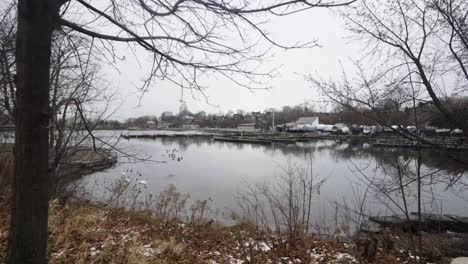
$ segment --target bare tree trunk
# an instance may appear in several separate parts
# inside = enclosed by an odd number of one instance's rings
[[[57,10],[57,2],[53,0],[18,0],[18,27],[16,45],[17,73],[17,101],[15,147],[15,175],[13,187],[14,194],[7,259],[7,263],[47,263],[47,252],[48,194],[48,138],[49,112],[49,77],[51,41],[51,36],[56,18]]]

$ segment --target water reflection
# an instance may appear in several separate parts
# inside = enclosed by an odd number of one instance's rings
[[[369,143],[358,140],[344,141],[335,141],[327,140],[319,141],[301,142],[294,144],[290,144],[274,143],[270,145],[256,144],[250,144],[216,141],[204,138],[160,138],[156,139],[137,139],[150,143],[156,140],[160,142],[164,146],[170,147],[176,145],[181,151],[185,151],[190,147],[211,146],[215,146],[219,148],[225,148],[229,150],[242,151],[247,148],[260,150],[269,155],[278,151],[285,155],[290,155],[306,157],[324,152],[330,152],[334,161],[341,161],[359,158],[364,159],[369,159],[374,158],[380,163],[385,164],[390,163],[394,156],[399,156],[407,159],[416,157],[417,153],[416,149],[376,148],[372,147]],[[444,170],[449,173],[459,172],[465,168],[468,164],[468,156],[463,152],[458,152],[439,150],[422,150],[422,161],[424,165],[432,169],[437,169]]]
[[[418,151],[408,149],[374,148],[363,141],[316,141],[288,144],[259,145],[215,141],[205,138],[177,138],[138,139],[120,140],[119,147],[166,162],[162,164],[148,162],[144,163],[123,163],[105,172],[96,173],[82,180],[85,187],[94,191],[96,197],[103,193],[104,185],[120,177],[120,172],[127,170],[137,171],[148,184],[147,193],[157,194],[170,184],[174,184],[180,192],[190,193],[192,200],[213,200],[212,206],[220,211],[237,210],[238,206],[235,196],[245,187],[260,183],[276,181],[284,172],[281,167],[290,161],[325,180],[318,196],[314,197],[311,214],[314,220],[326,223],[333,222],[337,204],[351,204],[362,198],[359,194],[369,185],[369,179],[373,177],[378,186],[390,189],[386,184],[395,183],[395,160],[407,161],[408,171],[415,168],[414,163],[417,157]],[[447,153],[436,151],[421,151],[422,171],[424,175],[425,212],[441,211],[461,215],[468,215],[468,204],[464,186],[466,179],[463,169],[466,158],[462,153]],[[374,193],[367,195],[365,207],[368,214],[381,215],[392,213],[399,209],[389,202],[389,197],[379,197],[378,189],[374,188]],[[414,199],[414,175],[408,173],[407,188],[412,190],[405,193]],[[177,150],[177,155],[180,159],[169,157],[167,150]],[[449,185],[454,179],[458,179],[457,184]],[[412,211],[415,206],[409,206]]]

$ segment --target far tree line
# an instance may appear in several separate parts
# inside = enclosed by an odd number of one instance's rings
[[[133,118],[129,118],[123,121],[110,119],[106,120],[99,120],[97,123],[97,129],[117,129],[140,128],[152,128],[151,125],[168,128],[176,128],[181,127],[185,124],[192,124],[202,128],[210,127],[225,128],[235,128],[241,125],[251,125],[257,128],[269,126],[273,123],[273,115],[275,120],[274,123],[278,125],[294,122],[301,117],[319,117],[320,123],[330,125],[339,123],[365,125],[380,125],[372,117],[379,118],[384,116],[389,126],[393,125],[410,126],[415,125],[414,107],[406,107],[396,102],[388,102],[382,103],[380,107],[375,109],[360,109],[360,111],[354,111],[336,106],[331,112],[320,112],[316,111],[314,106],[309,104],[304,104],[292,106],[284,106],[280,109],[266,109],[262,111],[257,111],[249,112],[242,110],[213,113],[207,113],[204,111],[192,112],[185,108],[177,114],[168,111],[158,115],[145,115]],[[455,129],[454,124],[450,122],[431,104],[420,104],[416,106],[418,115],[417,118],[421,125],[435,127]],[[468,104],[468,98],[464,97],[451,97],[446,99],[443,103],[446,108],[458,113],[458,118],[463,119],[464,122],[468,122],[468,109],[465,108]],[[361,112],[367,112],[365,116]]]

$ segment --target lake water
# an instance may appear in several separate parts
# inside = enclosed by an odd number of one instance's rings
[[[374,148],[368,144],[360,142],[312,141],[307,143],[262,145],[221,142],[203,138],[159,138],[155,139],[120,139],[117,145],[123,153],[134,154],[144,161],[139,161],[121,154],[120,163],[107,171],[95,173],[82,179],[83,186],[95,200],[105,199],[105,191],[112,182],[122,177],[122,171],[134,182],[143,180],[147,182],[143,192],[156,195],[173,183],[178,191],[190,194],[190,200],[209,200],[215,218],[229,223],[229,212],[239,210],[237,196],[248,188],[260,183],[268,183],[273,184],[285,176],[284,168],[291,164],[308,172],[312,169],[314,181],[325,180],[319,192],[314,195],[312,205],[312,214],[314,221],[324,223],[332,221],[337,213],[335,204],[354,206],[365,196],[365,212],[374,215],[401,213],[392,201],[401,205],[401,193],[397,191],[390,197],[385,196],[375,186],[388,190],[396,187],[387,182],[394,182],[398,171],[394,166],[396,161],[409,164],[407,170],[416,171],[415,160],[416,151],[385,148]],[[457,162],[451,162],[451,154],[426,151],[422,152],[423,197],[423,208],[424,212],[448,213],[468,216],[468,197],[464,183],[467,179],[466,175],[458,173]],[[405,191],[411,211],[415,211],[416,183],[408,181]],[[113,142],[118,140],[120,131],[98,131],[99,136]],[[448,182],[453,177],[459,177],[456,185],[449,186]],[[464,156],[458,153],[453,155],[455,160]]]

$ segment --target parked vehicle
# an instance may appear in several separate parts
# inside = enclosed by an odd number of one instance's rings
[[[359,126],[355,124],[354,123],[351,127],[351,129],[350,129],[352,134],[354,135],[358,135],[362,133],[362,127]]]
[[[421,134],[424,136],[431,136],[436,135],[436,129],[432,127],[425,127],[421,129],[420,130]]]
[[[351,132],[350,128],[349,128],[346,126],[343,127],[339,129],[340,134],[350,134]]]
[[[414,126],[407,126],[406,129],[409,133],[414,134],[418,133],[417,132],[417,128]]]
[[[456,136],[463,136],[464,133],[463,132],[461,129],[455,129],[451,131],[451,135]]]
[[[304,132],[315,132],[317,130],[316,127],[316,126],[308,124],[304,124],[306,125],[303,125],[303,128]]]
[[[382,130],[382,128],[378,126],[371,126],[370,128],[371,132],[370,133],[372,136],[380,134]]]
[[[438,128],[440,129],[436,129],[435,132],[437,135],[442,136],[449,136],[451,134],[451,130],[450,129],[442,128]]]
[[[319,124],[318,126],[317,124],[316,130],[322,132],[330,132],[330,133],[338,131],[338,129],[333,125]]]
[[[371,127],[367,126],[362,126],[362,133],[366,135],[370,135],[371,133]]]
[[[283,126],[285,127],[285,131],[290,132],[294,132],[296,129],[296,124],[294,123],[287,123]]]

